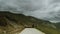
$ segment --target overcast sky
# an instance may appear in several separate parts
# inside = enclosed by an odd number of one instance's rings
[[[1,11],[5,10],[9,10],[11,12],[20,14],[21,13],[29,16],[33,16],[40,19],[48,20],[52,22],[60,22],[60,0],[0,0],[0,9]]]

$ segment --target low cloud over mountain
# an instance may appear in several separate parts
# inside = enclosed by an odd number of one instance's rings
[[[9,11],[13,13],[22,14],[24,14],[28,16],[33,16],[40,19],[48,20],[52,22],[60,22],[60,0],[0,0],[0,11]]]

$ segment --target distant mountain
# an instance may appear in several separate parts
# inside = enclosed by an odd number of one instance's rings
[[[22,14],[14,14],[7,11],[3,12],[5,11],[0,11],[0,32],[1,30],[0,34],[3,34],[1,33],[6,34],[14,34],[20,32],[25,28],[36,28],[43,32],[47,34],[60,34],[60,30],[58,30],[56,26],[54,26],[56,25],[51,23],[51,22],[44,20],[35,18],[35,17],[30,16],[26,16]]]
[[[56,22],[58,23],[52,23],[57,27],[55,28],[60,29],[60,22]]]

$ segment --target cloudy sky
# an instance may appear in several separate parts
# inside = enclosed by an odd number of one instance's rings
[[[0,11],[6,10],[4,11],[8,10],[13,13],[15,13],[20,14],[20,13],[24,14],[28,16],[33,16],[40,19],[48,20],[52,22],[60,22],[60,0],[0,0]]]

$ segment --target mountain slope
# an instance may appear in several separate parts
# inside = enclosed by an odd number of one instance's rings
[[[47,34],[60,34],[60,31],[57,29],[56,28],[51,22],[44,20],[35,18],[30,16],[26,16],[22,14],[15,14],[8,12],[3,12],[5,11],[1,12],[0,10],[0,24],[1,22],[0,27],[0,32],[1,30],[0,34],[14,34],[20,32],[25,28],[36,28],[43,32]]]

